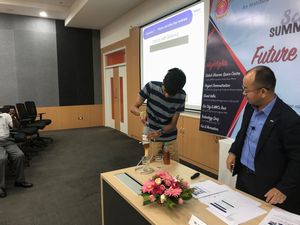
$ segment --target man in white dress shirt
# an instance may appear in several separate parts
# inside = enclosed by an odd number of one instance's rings
[[[13,126],[13,122],[10,114],[6,113],[0,113],[0,198],[3,198],[7,196],[6,188],[5,183],[5,178],[6,160],[9,159],[12,163],[15,169],[16,175],[15,186],[19,187],[28,188],[32,187],[34,185],[25,181],[24,168],[24,154],[16,144],[10,136],[10,132],[9,128]]]

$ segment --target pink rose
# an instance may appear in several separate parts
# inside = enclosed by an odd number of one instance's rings
[[[185,188],[189,188],[189,185],[187,181],[183,181],[183,187]]]
[[[185,204],[184,203],[184,200],[181,198],[178,199],[178,204],[181,205]]]
[[[159,188],[159,189],[163,191],[167,188],[163,185],[160,185]]]
[[[156,199],[154,195],[149,195],[148,199],[152,202],[154,202]]]
[[[167,186],[171,186],[172,184],[171,180],[166,180],[164,181]]]
[[[153,189],[152,193],[157,195],[161,195],[163,193],[163,189],[162,191],[159,187],[157,187]]]

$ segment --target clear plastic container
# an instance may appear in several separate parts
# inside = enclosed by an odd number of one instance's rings
[[[151,143],[150,142],[150,140],[148,138],[148,134],[150,130],[148,123],[147,122],[144,126],[143,132],[142,135],[142,141],[143,145]]]

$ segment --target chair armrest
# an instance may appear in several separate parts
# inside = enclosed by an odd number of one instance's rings
[[[42,112],[37,114],[39,114],[39,117],[41,121],[43,116],[43,115],[47,113]]]

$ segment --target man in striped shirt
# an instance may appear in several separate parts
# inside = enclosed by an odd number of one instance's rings
[[[142,123],[149,128],[148,137],[152,141],[150,144],[151,157],[157,155],[160,150],[162,150],[164,143],[168,142],[168,148],[170,152],[171,159],[177,161],[179,160],[177,142],[176,140],[177,136],[177,130],[176,126],[180,113],[184,111],[186,94],[183,88],[186,82],[186,77],[183,71],[177,68],[173,68],[168,71],[162,82],[152,81],[146,84],[144,88],[140,91],[137,100],[130,110],[133,114],[140,117]],[[138,108],[147,100],[146,112],[142,111]]]

